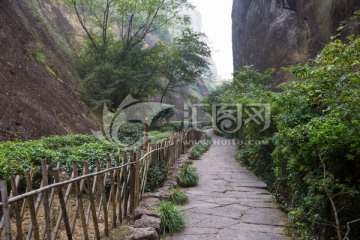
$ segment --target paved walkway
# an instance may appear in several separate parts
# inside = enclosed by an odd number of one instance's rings
[[[202,156],[201,160],[194,161],[194,166],[197,168],[200,175],[200,181],[198,186],[186,190],[190,200],[189,204],[181,208],[184,212],[187,222],[187,228],[182,233],[171,238],[175,240],[268,240],[287,239],[284,234],[285,229],[284,224],[285,215],[280,211],[272,199],[271,195],[265,190],[266,185],[260,181],[250,172],[242,167],[235,159],[237,147],[228,145],[213,145],[209,151]],[[226,139],[218,137],[212,137],[216,140],[226,140]]]

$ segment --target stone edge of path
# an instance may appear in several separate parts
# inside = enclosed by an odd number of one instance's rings
[[[178,169],[185,165],[189,160],[189,153],[184,153],[186,154],[181,155],[179,159],[175,165],[170,169],[170,173],[162,187],[159,188],[156,192],[152,193],[145,193],[142,197],[139,207],[135,210],[134,214],[130,215],[128,220],[124,223],[122,227],[111,232],[109,239],[114,240],[122,239],[131,240],[140,240],[144,239],[149,240],[156,240],[160,239],[161,235],[160,226],[160,217],[158,213],[153,210],[161,201],[170,199],[170,191],[178,186]]]

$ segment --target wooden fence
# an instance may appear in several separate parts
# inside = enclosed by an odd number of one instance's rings
[[[0,226],[0,239],[28,239],[45,239],[49,240],[62,239],[98,239],[109,236],[109,230],[120,226],[129,214],[133,213],[138,204],[145,190],[150,164],[156,164],[160,162],[167,162],[170,168],[174,165],[181,154],[191,147],[193,140],[200,140],[201,134],[193,130],[188,130],[173,135],[169,140],[160,144],[147,144],[136,150],[119,152],[113,160],[108,153],[106,160],[107,164],[106,169],[101,169],[100,159],[96,159],[96,171],[90,172],[89,163],[85,161],[82,173],[79,175],[79,170],[74,163],[72,173],[68,178],[63,172],[59,163],[55,169],[50,169],[45,160],[41,160],[41,183],[39,188],[32,189],[36,179],[30,171],[25,177],[25,182],[21,176],[14,176],[7,182],[1,179]],[[20,185],[24,185],[21,193]],[[27,184],[19,184],[23,181]]]

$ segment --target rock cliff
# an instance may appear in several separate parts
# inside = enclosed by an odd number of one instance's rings
[[[33,139],[49,135],[59,135],[73,133],[90,133],[90,128],[96,129],[92,121],[86,114],[85,109],[75,88],[79,80],[75,69],[71,48],[70,50],[73,28],[62,12],[65,10],[54,4],[49,0],[40,1],[32,0],[27,1],[13,0],[1,0],[0,5],[0,109],[0,140],[23,139]]]
[[[304,61],[316,55],[330,39],[331,36],[336,33],[336,29],[341,21],[346,20],[354,14],[354,12],[360,8],[360,0],[242,0],[234,0],[232,17],[233,21],[233,44],[234,66],[235,70],[244,65],[252,65],[261,70],[270,67],[278,68]]]

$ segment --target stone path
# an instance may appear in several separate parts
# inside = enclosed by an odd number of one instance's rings
[[[189,204],[181,208],[183,210],[187,223],[187,229],[170,239],[177,240],[256,240],[289,239],[284,235],[285,229],[284,225],[285,215],[278,208],[272,199],[271,195],[265,190],[266,185],[260,181],[250,172],[241,166],[235,159],[237,147],[229,145],[213,145],[209,151],[202,156],[201,160],[194,161],[194,166],[197,168],[200,175],[200,181],[198,186],[186,190],[190,200]],[[230,141],[223,138],[212,136],[215,141],[223,140]]]

